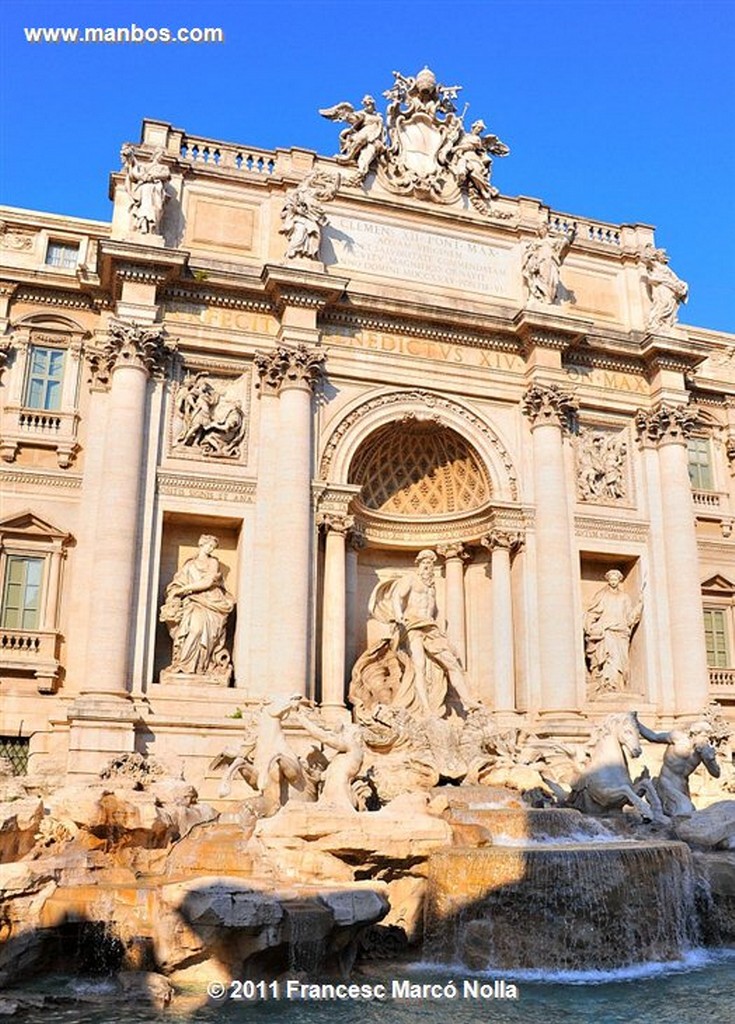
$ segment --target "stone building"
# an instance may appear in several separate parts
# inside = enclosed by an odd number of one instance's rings
[[[541,734],[581,736],[610,709],[635,707],[651,723],[686,719],[717,699],[730,717],[735,709],[735,504],[730,467],[735,456],[735,337],[675,322],[686,291],[646,224],[616,225],[551,210],[536,199],[500,195],[490,183],[490,160],[509,151],[480,121],[466,129],[454,103],[457,91],[424,73],[396,77],[384,114],[368,96],[359,110],[344,102],[321,113],[346,124],[335,159],[298,148],[265,151],[190,135],[166,123],[144,120],[140,144],[123,148],[123,168],[110,177],[111,223],[0,208],[1,487],[0,750],[36,769],[85,776],[118,752],[137,750],[180,761],[207,794],[212,756],[239,737],[238,711],[273,693],[305,693],[340,717],[355,660],[383,636],[371,599],[381,584],[407,577],[420,550],[434,551],[438,617],[466,671],[471,694],[507,722],[524,722]]]

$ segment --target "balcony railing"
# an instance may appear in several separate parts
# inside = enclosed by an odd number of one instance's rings
[[[60,670],[58,654],[61,637],[56,630],[29,630],[6,628],[0,628],[0,668],[32,676],[35,680],[39,691],[43,693],[54,693],[57,687]]]
[[[721,695],[735,697],[735,668],[719,668],[709,667],[709,674],[710,690]]]

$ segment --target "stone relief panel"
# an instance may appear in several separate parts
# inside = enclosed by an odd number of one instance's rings
[[[628,433],[625,429],[616,432],[596,426],[580,427],[576,440],[575,454],[577,497],[580,502],[595,504],[609,504],[630,503],[632,495],[631,471]]]
[[[177,458],[230,461],[240,463],[247,460],[247,448],[250,383],[249,374],[244,373],[237,377],[212,377],[208,371],[189,372],[182,381],[176,385],[172,395],[169,432],[169,454]]]

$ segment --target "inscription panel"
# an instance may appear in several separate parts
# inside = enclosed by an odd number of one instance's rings
[[[451,342],[435,341],[429,339],[409,337],[391,332],[366,329],[358,330],[329,324],[324,331],[323,340],[326,346],[336,345],[364,351],[376,351],[442,362],[490,368],[520,374],[524,372],[525,364],[521,356],[511,353],[470,347]]]
[[[411,281],[510,299],[515,295],[514,257],[512,251],[485,243],[435,232],[424,231],[334,214],[330,214],[329,223],[324,229],[321,254],[325,264],[394,279]]]

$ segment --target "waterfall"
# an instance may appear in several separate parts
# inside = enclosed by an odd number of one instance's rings
[[[697,943],[695,895],[695,880],[688,846],[675,842],[597,842],[473,848],[455,848],[437,853],[430,859],[425,914],[425,955],[431,960],[461,963],[473,969],[496,968],[504,969],[533,968],[572,970],[611,969],[646,962],[676,960]]]

